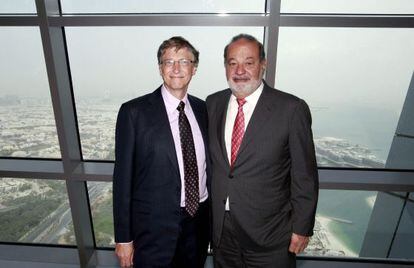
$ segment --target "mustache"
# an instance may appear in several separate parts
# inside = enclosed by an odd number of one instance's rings
[[[246,76],[234,76],[230,79],[237,81],[238,80],[250,80],[250,77]]]

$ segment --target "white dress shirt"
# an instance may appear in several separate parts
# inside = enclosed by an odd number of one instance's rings
[[[238,105],[237,98],[232,94],[230,97],[226,116],[225,127],[225,142],[227,154],[230,163],[231,161],[231,142],[233,129],[238,110]],[[245,123],[244,121],[245,132],[247,128],[259,98],[263,90],[263,81],[258,88],[251,94],[245,98],[246,102],[242,107],[244,115]],[[227,211],[230,210],[229,205],[229,198],[227,197],[226,203],[225,207]]]

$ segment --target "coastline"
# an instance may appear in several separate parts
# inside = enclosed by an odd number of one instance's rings
[[[352,250],[343,242],[339,240],[329,226],[330,223],[334,221],[334,220],[327,217],[322,216],[318,215],[315,219],[320,223],[322,232],[326,232],[327,241],[323,241],[324,247],[330,250],[337,252],[342,251],[346,257],[358,257],[358,253],[357,253]]]

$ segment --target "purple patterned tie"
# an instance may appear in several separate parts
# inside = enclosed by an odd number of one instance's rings
[[[198,168],[193,137],[190,124],[186,115],[185,116],[184,108],[185,104],[181,101],[177,109],[179,112],[179,129],[180,137],[184,166],[185,195],[186,210],[192,217],[196,214],[199,204],[199,183]]]

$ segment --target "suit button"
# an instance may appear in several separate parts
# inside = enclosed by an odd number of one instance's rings
[[[229,174],[228,178],[229,177],[231,179],[235,176],[233,174]]]

